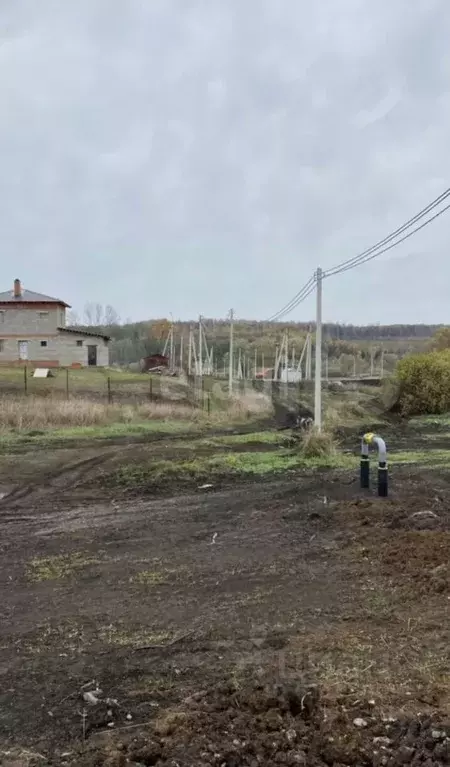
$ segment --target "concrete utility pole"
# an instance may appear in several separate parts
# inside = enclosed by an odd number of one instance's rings
[[[275,359],[273,373],[273,379],[276,380],[278,376],[278,365],[279,349],[277,344],[275,347]]]
[[[306,341],[306,353],[305,372],[305,376],[306,380],[312,380],[312,342],[311,329],[308,333]]]
[[[233,395],[232,394],[233,388],[233,345],[234,340],[233,336],[234,328],[234,311],[232,308],[230,311],[230,325],[229,348],[229,357],[228,384],[229,396]]]
[[[172,373],[174,370],[175,363],[174,354],[174,327],[172,322],[170,333],[170,369]]]
[[[288,377],[289,355],[289,332],[286,328],[285,335],[285,347],[284,362],[286,373],[286,384],[288,381]]]
[[[302,365],[305,354],[308,352],[310,335],[309,332],[305,339],[304,343],[303,348],[300,355],[299,360],[297,367],[298,372],[302,373]],[[300,377],[307,379],[308,377],[308,361],[306,358],[305,365],[305,375]]]
[[[384,374],[384,349],[381,350],[380,370],[380,377],[383,378]]]
[[[184,339],[183,332],[181,333],[180,342],[180,369],[182,373],[183,371],[183,361],[184,363],[183,357],[183,353]]]
[[[317,429],[320,433],[322,424],[321,412],[322,404],[321,400],[322,390],[322,270],[318,266],[316,274],[316,333],[315,356],[315,381],[314,404],[314,422]]]
[[[374,373],[374,357],[375,351],[373,347],[371,347],[370,352],[370,376],[373,377]]]
[[[191,375],[192,371],[192,346],[193,334],[192,327],[190,327],[189,331],[188,352],[188,375]]]
[[[199,333],[199,346],[198,369],[198,374],[201,378],[203,374],[203,356],[202,333],[202,318],[200,314],[199,319],[198,327]]]

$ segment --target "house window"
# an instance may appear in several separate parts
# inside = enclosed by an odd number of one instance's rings
[[[38,314],[39,319],[44,319],[48,317],[49,313],[48,311],[39,311]]]
[[[5,313],[3,309],[1,312],[0,310],[0,323],[3,323],[4,321]]]
[[[0,339],[0,353],[4,351],[4,340],[2,339]]]
[[[43,347],[47,347],[48,343],[47,340],[41,340],[40,342],[40,346]]]
[[[77,340],[76,343],[77,346],[80,347],[83,345],[83,340]]]

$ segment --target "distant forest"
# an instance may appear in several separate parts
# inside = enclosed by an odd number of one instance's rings
[[[380,355],[382,350],[396,359],[409,351],[425,347],[427,343],[442,325],[408,324],[385,325],[377,324],[364,326],[348,324],[326,323],[323,327],[324,344],[330,358],[339,358],[343,355],[365,357],[371,353],[376,357]],[[111,336],[111,363],[125,365],[136,362],[144,356],[163,351],[171,326],[170,320],[160,318],[141,322],[121,322],[114,308],[95,305],[86,308],[81,322],[75,314],[68,318],[68,324],[92,330],[100,330]],[[309,329],[314,336],[314,325],[310,323],[271,323],[248,320],[237,320],[234,324],[235,349],[253,359],[255,354],[269,365],[273,362],[276,347],[280,344],[284,332],[288,330],[290,347],[298,356]],[[214,347],[214,358],[219,365],[226,362],[228,354],[230,325],[228,320],[202,319],[202,324],[208,345]],[[174,349],[178,360],[183,349],[186,356],[190,327],[196,339],[198,335],[198,321],[187,322],[175,321],[174,326]]]

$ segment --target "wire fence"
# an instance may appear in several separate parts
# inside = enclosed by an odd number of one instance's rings
[[[193,375],[178,377],[123,374],[72,370],[64,369],[52,371],[49,377],[34,377],[33,371],[25,368],[14,370],[0,370],[0,397],[48,397],[58,399],[74,399],[79,398],[112,404],[138,404],[144,402],[168,402],[190,405],[208,410],[221,400],[227,401],[229,397],[227,380],[210,376],[197,376]],[[233,382],[233,394],[238,397],[257,392],[271,396],[289,392],[302,391],[313,382],[284,383],[267,379],[238,379]]]
[[[174,405],[186,405],[207,411],[228,406],[229,401],[228,380],[209,376],[179,376],[181,377],[108,373],[100,371],[75,371],[68,369],[55,370],[49,378],[35,378],[30,370],[25,368],[17,370],[0,370],[0,397],[42,397],[63,400],[81,399],[117,405],[138,405],[142,403],[170,403]],[[300,400],[310,397],[315,381],[303,379],[297,382],[285,382],[269,379],[242,379],[233,381],[233,395],[237,398],[244,398],[248,396],[263,395],[273,400]]]

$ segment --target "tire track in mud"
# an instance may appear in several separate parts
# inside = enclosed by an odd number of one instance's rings
[[[130,453],[146,444],[158,446],[163,442],[167,443],[167,450],[170,451],[170,444],[176,441],[187,441],[193,438],[193,433],[165,434],[152,435],[152,439],[132,438],[123,439],[101,440],[106,449],[99,454],[82,459],[37,475],[30,483],[16,487],[0,499],[0,515],[2,510],[23,508],[24,503],[31,504],[48,496],[52,496],[57,491],[66,491],[86,478],[93,469],[97,470],[109,461],[117,458],[122,461],[125,453]],[[237,429],[212,429],[194,436],[198,439],[210,439],[221,436],[231,436],[252,433],[256,429],[267,430],[269,424],[260,422]],[[263,443],[242,445],[240,452],[258,449],[264,450],[272,447]],[[15,521],[25,522],[33,517],[25,516],[10,518],[1,515],[2,522]],[[95,449],[95,443],[83,441],[82,446],[86,449]],[[223,445],[223,450],[232,449],[231,446]],[[169,453],[168,458],[174,458],[173,453]],[[204,453],[208,448],[205,447],[200,453]],[[165,456],[160,455],[158,460]],[[67,442],[63,445],[67,448]]]
[[[83,459],[49,472],[40,475],[33,483],[18,487],[3,497],[0,501],[0,510],[6,506],[9,508],[16,508],[21,506],[23,501],[30,501],[33,495],[41,497],[60,489],[65,489],[69,486],[74,484],[85,475],[86,472],[93,468],[97,468],[111,457],[115,448],[110,448],[109,450],[99,455]]]

